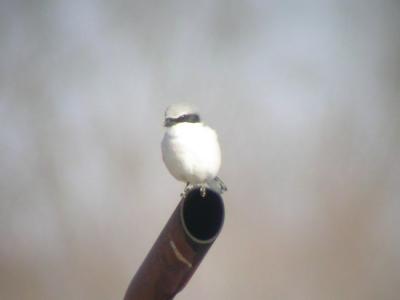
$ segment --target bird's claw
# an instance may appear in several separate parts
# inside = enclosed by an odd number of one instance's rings
[[[206,186],[204,185],[203,184],[200,188],[200,193],[201,197],[205,198],[206,194]]]
[[[198,184],[194,185],[189,183],[187,183],[185,187],[183,192],[180,195],[182,200],[183,199],[184,199],[192,189],[200,187],[200,193],[201,197],[205,198],[206,196],[206,192],[207,186],[202,184]]]
[[[180,194],[181,198],[181,199],[185,198],[190,191],[195,187],[193,186],[189,183],[187,183],[184,189],[183,193]]]

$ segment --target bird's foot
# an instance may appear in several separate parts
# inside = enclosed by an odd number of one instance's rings
[[[223,181],[217,176],[214,178],[215,182],[219,185],[220,194],[222,194],[222,193],[227,191],[227,187]]]
[[[189,183],[190,182],[187,182],[185,187],[183,193],[180,194],[181,198],[181,199],[185,198],[190,191],[195,187]]]
[[[205,198],[206,197],[206,193],[207,185],[205,184],[193,184],[187,183],[185,187],[183,192],[180,194],[181,198],[182,199],[186,197],[190,191],[194,189],[195,188],[200,188],[200,193],[201,197]]]
[[[218,177],[215,177],[207,181],[208,188],[218,193],[218,194],[222,194],[223,192],[227,191],[227,188],[223,181]]]
[[[206,195],[206,185],[201,185],[200,188],[200,194],[204,199]]]

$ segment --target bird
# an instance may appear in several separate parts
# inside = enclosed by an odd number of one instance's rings
[[[201,196],[204,198],[206,194],[207,187],[220,194],[228,190],[224,183],[217,175],[221,165],[221,151],[217,134],[213,129],[201,122],[200,116],[195,107],[187,103],[178,103],[169,106],[165,112],[164,125],[166,129],[161,144],[162,158],[170,174],[178,180],[186,183],[182,197],[194,188],[199,187]]]

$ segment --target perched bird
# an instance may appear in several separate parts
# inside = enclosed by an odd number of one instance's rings
[[[165,112],[165,118],[164,125],[166,129],[161,145],[162,151],[162,158],[168,170],[177,180],[186,182],[186,186],[183,195],[184,196],[186,192],[195,187],[200,187],[201,194],[204,198],[207,187],[221,194],[223,192],[227,190],[226,186],[217,176],[221,163],[221,153],[217,135],[215,131],[201,122],[200,117],[196,110],[191,105],[184,103],[170,105]]]

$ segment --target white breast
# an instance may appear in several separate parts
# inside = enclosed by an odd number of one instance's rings
[[[214,178],[217,174],[219,170],[221,162],[221,154],[217,136],[214,130],[200,123],[180,123],[168,128],[162,141],[162,156],[165,164],[170,173],[178,180],[194,184],[201,183]]]

